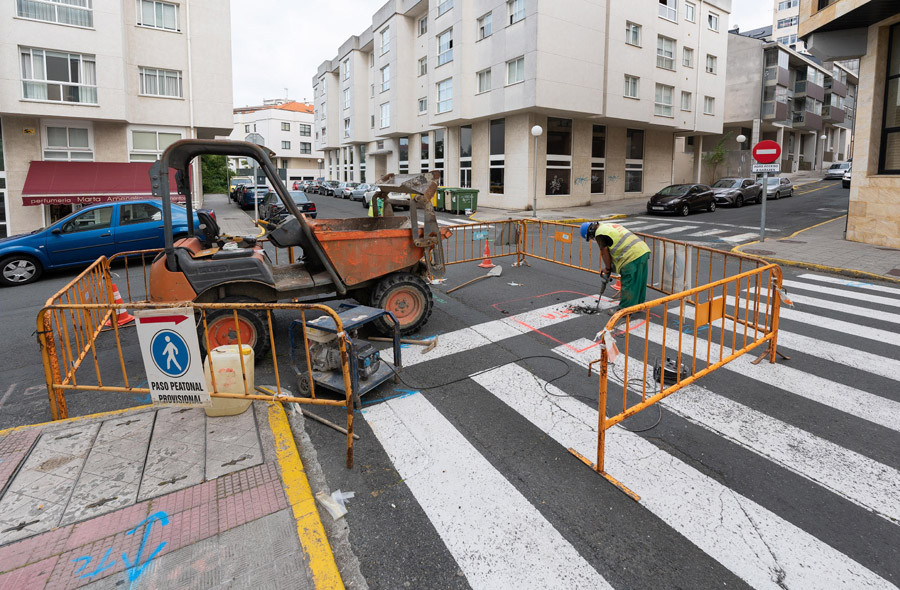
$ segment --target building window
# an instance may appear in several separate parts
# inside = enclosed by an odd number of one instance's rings
[[[389,26],[380,32],[381,52],[382,55],[390,51],[390,31]]]
[[[507,62],[507,85],[515,84],[524,81],[525,77],[524,70],[524,57],[520,57]]]
[[[442,0],[438,5],[438,17],[444,14],[453,8],[453,0]]]
[[[309,137],[311,134],[311,126],[307,124],[304,124],[300,123],[299,125],[298,123],[299,129],[299,135],[305,137]]]
[[[884,110],[882,120],[880,157],[879,162],[879,174],[900,174],[900,25],[895,25],[890,28],[888,54],[889,56],[886,75]]]
[[[628,193],[633,192],[642,192],[643,161],[644,149],[644,131],[637,129],[626,129],[626,150],[625,183],[624,192]]]
[[[282,122],[281,125],[281,130],[289,132],[290,130],[290,122]]]
[[[492,35],[492,13],[490,12],[477,20],[476,42]]]
[[[244,132],[246,133],[250,133],[250,125],[248,124],[244,126]]]
[[[183,97],[182,88],[182,75],[180,71],[158,69],[141,67],[139,68],[140,86],[140,94],[150,96],[172,97],[179,98]]]
[[[670,70],[675,70],[674,61],[676,42],[674,39],[662,36],[658,36],[657,51],[657,67]]]
[[[299,145],[299,150],[301,154],[310,154],[311,152],[311,143],[305,142],[300,142]]]
[[[470,124],[459,128],[459,157],[460,177],[459,186],[463,188],[471,188],[472,158],[472,128]]]
[[[97,104],[96,62],[94,56],[24,47],[20,48],[23,88],[23,97],[27,99],[74,103]]]
[[[676,21],[677,17],[677,0],[659,0],[658,15],[663,18],[672,21]]]
[[[626,43],[632,45],[637,46],[641,46],[641,25],[627,21],[626,26]]]
[[[375,62],[375,57],[374,53],[370,53],[369,55],[370,59],[370,68],[374,68]]]
[[[343,79],[347,81],[350,77],[350,64],[349,59],[342,61],[342,65]]]
[[[708,27],[710,30],[717,31],[719,30],[719,17],[717,14],[710,12],[707,18],[708,23]]]
[[[371,115],[370,118],[370,126],[373,130],[375,127],[375,115]]]
[[[181,139],[183,134],[170,132],[150,130],[132,130],[130,134],[131,143],[129,155],[129,161],[133,162],[140,161],[146,161],[153,162],[159,159],[163,151],[173,143]]]
[[[418,75],[423,76],[427,74],[427,56],[418,60]]]
[[[505,143],[505,119],[490,120],[489,143],[490,147],[489,160],[489,192],[493,194],[504,194]]]
[[[682,91],[681,94],[681,111],[692,111],[692,92]]]
[[[381,92],[384,92],[390,89],[390,64],[380,69],[381,75]]]
[[[510,25],[525,19],[525,0],[510,0],[507,2],[509,17],[509,23]]]
[[[591,160],[591,183],[590,190],[591,194],[602,194],[605,190],[605,158],[606,136],[606,127],[602,125],[593,125]]]
[[[479,94],[491,90],[491,69],[489,68],[476,73],[477,81],[477,89],[476,93]]]
[[[437,65],[440,66],[453,60],[453,51],[452,28],[443,32],[437,36]]]
[[[799,16],[793,16],[787,18],[779,19],[777,22],[776,28],[780,29],[783,28],[787,28],[793,26],[797,26],[799,21]]]
[[[360,155],[359,156],[360,161],[359,165],[360,179],[361,184],[366,182],[366,147],[364,144],[359,146]]]
[[[798,38],[797,34],[793,34],[786,36],[780,37],[777,39],[778,43],[785,45],[792,45],[797,43]]]
[[[381,128],[385,128],[390,126],[390,103],[385,103],[380,105],[380,111],[381,115],[380,126]]]
[[[179,8],[177,4],[162,2],[151,0],[138,0],[136,17],[137,21],[137,25],[141,26],[173,31],[180,31],[179,22]],[[66,3],[75,3],[70,0]]]
[[[419,19],[417,23],[418,36],[421,36],[427,33],[427,16],[426,16]]]
[[[624,94],[625,97],[632,98],[636,99],[639,98],[639,78],[634,76],[629,75],[625,75]]]
[[[421,135],[420,151],[421,169],[422,172],[427,172],[429,164],[430,154],[429,136],[427,132]]]
[[[452,110],[452,78],[449,78],[442,81],[437,84],[437,113],[444,113]]]
[[[345,118],[344,121],[344,135],[345,139],[350,137],[351,125],[351,119],[349,118]]]
[[[444,155],[444,129],[439,129],[434,131],[434,137],[435,155],[434,168],[440,173],[439,181],[439,185],[443,185]]]
[[[706,59],[706,72],[712,74],[717,74],[717,57],[709,54],[707,54]]]
[[[92,0],[17,0],[17,16],[24,18],[82,27],[93,27]]]
[[[694,51],[692,48],[684,47],[683,50],[683,67],[694,68]]]
[[[428,98],[424,97],[418,99],[418,113],[421,114],[425,114],[427,111],[427,99]]]
[[[572,147],[572,120],[552,117],[548,117],[547,121],[546,160],[546,185],[545,195],[568,195],[571,191]]]
[[[778,3],[777,11],[778,10],[780,11],[789,9],[798,6],[800,0],[785,0]]]
[[[704,114],[709,115],[714,115],[715,111],[715,97],[705,96],[704,99]]]
[[[43,131],[43,142],[44,146],[43,155],[43,160],[84,161],[92,161],[94,156],[93,152],[92,129],[84,127],[54,126],[44,126]]]
[[[398,140],[398,149],[399,171],[400,174],[408,174],[409,170],[409,137],[400,137]]]
[[[291,149],[291,145],[290,141],[282,141],[281,144],[281,149],[286,150],[287,150]]]
[[[373,98],[374,98],[375,92],[375,86],[376,85],[372,84],[370,86],[370,97]]]
[[[690,22],[695,22],[695,4],[686,1],[685,6],[685,19]]]
[[[350,90],[351,89],[347,88],[343,90],[343,108],[347,110],[350,106]]]
[[[673,117],[673,103],[674,87],[656,83],[655,91],[655,103],[654,114],[660,116],[669,117]]]

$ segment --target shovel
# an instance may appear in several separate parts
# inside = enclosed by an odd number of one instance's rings
[[[484,275],[471,280],[464,283],[447,291],[448,294],[459,289],[482,279],[493,277],[500,276],[502,272],[502,266],[497,266],[492,268],[488,273]]]

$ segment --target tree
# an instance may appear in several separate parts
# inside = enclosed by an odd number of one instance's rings
[[[229,180],[226,160],[226,156],[220,155],[203,155],[201,158],[201,168],[203,183],[203,190],[204,194],[218,193],[220,194],[228,192],[228,184]]]
[[[702,156],[702,160],[711,170],[713,182],[715,180],[718,167],[727,157],[726,141],[730,138],[733,132],[727,132],[717,143],[713,149]]]

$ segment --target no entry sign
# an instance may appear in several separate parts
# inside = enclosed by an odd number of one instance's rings
[[[765,140],[756,144],[752,149],[752,155],[755,160],[760,163],[766,164],[774,162],[781,156],[781,147],[777,142],[770,140]]]

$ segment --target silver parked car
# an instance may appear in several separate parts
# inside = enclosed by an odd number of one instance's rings
[[[760,203],[762,199],[762,187],[760,183],[750,178],[723,178],[718,180],[711,186],[716,203],[720,205],[726,205],[736,207],[740,207],[747,203]]]
[[[782,197],[788,197],[793,196],[793,185],[788,178],[784,177],[772,176],[768,178],[767,193],[767,199],[778,199]]]
[[[347,199],[351,198],[352,192],[359,184],[355,182],[347,182],[341,184],[335,192],[335,196],[338,196],[342,198]]]
[[[359,183],[351,190],[349,198],[353,201],[365,201],[365,193],[371,190],[375,189],[374,185],[370,185],[366,183]]]
[[[841,163],[835,163],[830,166],[825,172],[824,179],[843,179],[844,173],[850,169],[851,165],[849,162],[843,162]]]

